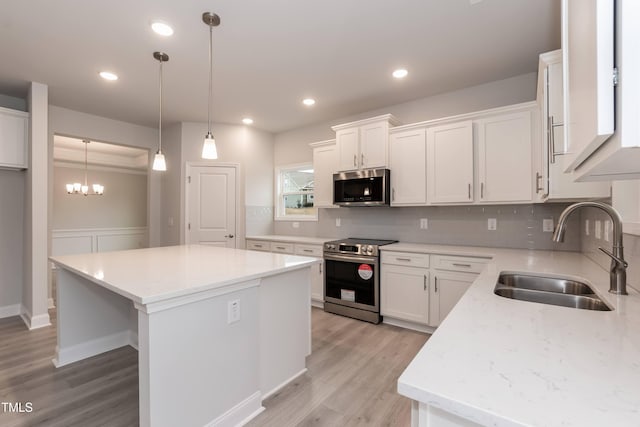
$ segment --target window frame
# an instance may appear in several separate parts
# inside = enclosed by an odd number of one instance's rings
[[[313,169],[313,164],[310,162],[306,163],[301,163],[281,165],[275,167],[274,180],[274,221],[318,221],[318,210],[314,202],[313,215],[286,215],[284,211],[284,195],[294,195],[298,194],[303,195],[314,195],[315,199],[315,184],[314,187],[314,191],[308,191],[282,192],[282,173],[304,169]],[[314,171],[314,184],[315,182],[315,169]]]

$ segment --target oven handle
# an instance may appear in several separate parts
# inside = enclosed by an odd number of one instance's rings
[[[364,257],[345,255],[331,255],[325,254],[323,259],[328,260],[339,261],[355,263],[362,263],[373,264],[377,263],[378,257]]]

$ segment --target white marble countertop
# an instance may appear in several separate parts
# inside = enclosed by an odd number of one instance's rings
[[[291,243],[312,244],[321,245],[328,241],[336,240],[337,238],[310,237],[302,236],[276,235],[258,235],[256,236],[246,236],[246,240],[256,240],[267,241],[286,242]]]
[[[630,287],[628,296],[618,296],[608,293],[609,273],[581,254],[573,252],[515,250],[507,249],[400,244],[382,247],[389,250],[472,256],[492,256],[491,261],[399,378],[397,391],[401,394],[484,425],[501,426],[640,426],[640,294]],[[492,293],[500,271],[542,273],[581,280],[589,284],[614,310],[609,312],[592,311],[507,299]]]
[[[137,303],[146,304],[204,291],[309,266],[321,262],[318,258],[199,245],[185,245],[131,250],[50,257],[50,260],[60,267],[76,273]]]

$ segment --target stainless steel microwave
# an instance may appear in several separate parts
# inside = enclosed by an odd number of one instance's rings
[[[333,175],[333,203],[340,206],[388,206],[390,201],[390,170],[386,169],[366,169],[364,170],[338,173]]]

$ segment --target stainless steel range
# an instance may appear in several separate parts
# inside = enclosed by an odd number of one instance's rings
[[[325,273],[324,300],[324,311],[363,320],[377,324],[381,321],[379,297],[380,293],[379,278],[379,246],[396,243],[396,240],[381,240],[351,238],[324,243]]]

